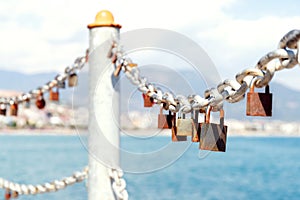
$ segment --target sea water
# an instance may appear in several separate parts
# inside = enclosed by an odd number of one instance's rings
[[[199,152],[197,144],[191,144],[185,152],[172,162],[144,173],[141,169],[140,173],[124,173],[130,198],[138,200],[183,199],[300,199],[300,138],[274,137],[228,137],[226,153],[216,152],[207,153]],[[30,184],[39,184],[69,176],[75,171],[81,170],[88,162],[88,152],[85,147],[85,142],[79,136],[21,136],[1,135],[0,140],[0,177],[19,183]],[[25,196],[21,195],[18,199],[35,199],[44,200],[61,199],[80,200],[87,199],[87,193],[86,182],[81,182],[68,187],[58,192]],[[121,137],[122,148],[135,153],[141,153],[159,151],[166,145],[170,143],[170,137],[155,137],[151,141],[134,139],[130,137]],[[0,200],[4,195],[4,190],[0,191]],[[134,166],[142,163],[129,163]],[[149,166],[153,164],[148,161]],[[153,162],[157,162],[154,157]]]

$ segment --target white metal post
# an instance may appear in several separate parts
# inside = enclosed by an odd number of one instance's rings
[[[88,123],[89,136],[88,140],[89,146],[89,165],[88,188],[88,200],[107,200],[116,199],[112,189],[112,184],[108,172],[109,168],[119,169],[119,134],[119,88],[114,84],[119,81],[116,77],[112,76],[115,67],[111,64],[111,60],[107,56],[111,46],[112,36],[119,38],[119,30],[121,26],[114,23],[113,15],[108,10],[103,10],[96,15],[96,19],[94,23],[87,25],[90,30],[89,53],[89,125]]]

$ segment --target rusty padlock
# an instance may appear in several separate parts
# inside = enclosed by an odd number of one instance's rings
[[[5,116],[6,114],[7,108],[6,104],[2,103],[0,105],[0,115],[1,115]]]
[[[249,116],[272,116],[272,93],[270,93],[269,85],[268,84],[265,88],[265,93],[258,93],[254,92],[254,83],[252,83],[250,88],[250,92],[248,93],[247,94],[247,98],[246,115]]]
[[[191,118],[185,118],[185,114],[181,112],[184,107],[178,112],[178,117],[176,122],[177,132],[177,136],[192,136],[194,132],[195,133],[197,132],[195,128],[195,125],[192,114],[191,113]]]
[[[220,124],[210,123],[210,115],[212,108],[212,107],[208,106],[205,118],[205,123],[202,124],[200,136],[200,143],[199,148],[202,150],[218,151],[225,152],[226,150],[227,130],[227,126],[224,125],[224,110],[220,108]]]
[[[74,87],[78,85],[78,77],[76,73],[71,73],[68,77],[68,86],[70,87]]]
[[[176,119],[176,115],[175,113],[172,121],[172,141],[174,142],[187,141],[187,136],[178,136],[177,134]]]
[[[57,86],[55,92],[54,89],[50,89],[49,94],[49,100],[54,101],[59,101],[59,90]]]
[[[144,103],[144,107],[152,107],[154,104],[153,98],[149,96],[148,95],[143,93],[142,95],[143,97]]]
[[[40,93],[37,97],[36,102],[35,103],[38,109],[43,109],[45,107],[46,103],[43,96],[43,93]]]
[[[17,102],[13,101],[11,101],[10,104],[10,116],[17,116],[18,112],[18,106]]]
[[[171,129],[172,127],[172,123],[174,119],[174,117],[176,116],[172,115],[171,111],[169,111],[169,114],[163,114],[163,107],[161,107],[160,110],[160,112],[158,116],[158,128],[163,129]]]

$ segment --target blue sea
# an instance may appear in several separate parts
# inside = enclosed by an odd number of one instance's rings
[[[177,200],[195,199],[300,199],[300,138],[274,137],[228,137],[226,153],[216,152],[209,153],[198,150],[198,144],[191,144],[183,154],[168,164],[162,166],[151,172],[125,173],[126,181],[130,199],[142,200],[179,199]],[[71,175],[74,171],[82,169],[88,162],[88,154],[83,141],[77,136],[24,136],[2,135],[0,139],[0,176],[16,182],[28,184],[38,184]],[[46,200],[59,199],[82,200],[87,199],[87,193],[86,182],[81,182],[73,185],[59,192],[26,196],[21,195],[18,199],[33,199]],[[122,148],[132,151],[151,151],[170,143],[170,137],[154,137],[150,144],[147,140],[133,139],[127,136],[121,138]],[[0,200],[4,195],[3,189],[0,194]],[[139,167],[140,163],[130,163]],[[153,163],[157,163],[154,157]]]

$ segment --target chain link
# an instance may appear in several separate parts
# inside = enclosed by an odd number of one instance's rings
[[[156,104],[163,104],[164,109],[174,112],[178,112],[179,110],[184,113],[190,112],[193,110],[203,110],[209,106],[213,107],[212,111],[219,111],[223,106],[223,101],[225,100],[230,103],[235,103],[240,101],[245,98],[245,94],[252,84],[256,87],[260,88],[268,85],[274,76],[275,72],[284,69],[292,68],[300,63],[300,57],[299,53],[300,43],[300,30],[292,30],[285,35],[280,41],[277,49],[268,53],[258,61],[255,67],[246,69],[236,75],[236,80],[232,80],[228,79],[218,84],[216,88],[207,89],[204,93],[204,98],[199,95],[195,94],[185,97],[181,95],[175,95],[168,91],[164,92],[159,88],[156,88],[154,84],[148,83],[146,78],[140,76],[138,68],[130,68],[131,59],[125,56],[123,51],[117,40],[113,39],[111,49],[108,57],[115,59],[117,63],[122,63],[122,69],[132,84],[136,85],[139,91],[146,95],[150,96]]]
[[[76,58],[74,62],[70,68],[69,66],[65,68],[64,73],[56,75],[54,79],[50,81],[49,81],[44,85],[36,88],[36,89],[31,90],[28,92],[18,96],[8,97],[0,97],[0,104],[4,106],[8,106],[15,103],[20,104],[31,99],[37,98],[40,93],[44,93],[49,92],[50,89],[65,81],[70,75],[75,74],[85,66],[86,62],[88,59],[87,55],[85,56]]]
[[[42,193],[53,192],[63,189],[66,187],[75,183],[81,182],[87,178],[88,174],[88,167],[85,167],[82,171],[73,173],[73,175],[64,178],[60,180],[54,180],[53,182],[49,182],[42,184],[33,185],[29,184],[29,185],[22,184],[11,182],[5,179],[1,178],[0,179],[0,188],[5,189],[9,191],[16,192],[20,195],[33,195]]]
[[[123,176],[123,171],[119,169],[120,170],[109,168],[108,171],[108,173],[110,177],[113,181],[112,186],[114,192],[118,200],[128,200],[128,193],[126,189],[126,181],[122,178]]]

